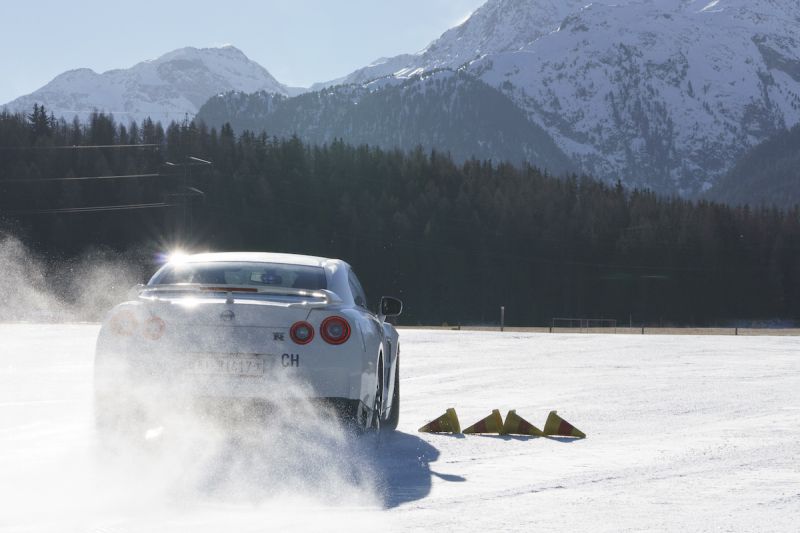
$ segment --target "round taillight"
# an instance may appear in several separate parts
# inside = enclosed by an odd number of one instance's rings
[[[122,336],[129,336],[133,335],[138,327],[138,321],[135,315],[130,311],[122,311],[111,317],[109,324],[112,331],[116,334]]]
[[[302,321],[294,324],[290,330],[290,335],[293,341],[298,344],[303,345],[310,343],[314,336],[314,330],[312,325],[307,322]]]
[[[321,334],[323,338],[327,343],[337,345],[343,344],[349,339],[351,331],[349,323],[343,318],[337,316],[333,316],[324,320],[321,325]]]
[[[158,340],[163,336],[166,326],[165,322],[160,317],[150,317],[145,322],[143,328],[143,335],[152,340]]]

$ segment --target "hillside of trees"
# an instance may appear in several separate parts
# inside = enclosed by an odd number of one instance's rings
[[[407,306],[401,324],[458,324],[497,323],[501,304],[511,325],[547,324],[554,317],[614,318],[624,323],[714,325],[800,317],[800,210],[733,208],[711,203],[660,197],[646,191],[630,191],[582,177],[557,179],[532,168],[475,160],[457,164],[447,156],[432,150],[389,151],[335,141],[319,146],[247,132],[237,136],[228,124],[217,130],[191,122],[163,127],[150,121],[123,127],[100,113],[85,125],[55,120],[39,107],[30,116],[0,114],[0,232],[12,233],[54,263],[74,257],[91,248],[104,247],[119,251],[140,250],[139,260],[152,268],[155,255],[179,245],[190,250],[265,250],[340,257],[354,265],[374,305],[382,294],[400,296]]]
[[[210,126],[220,127],[229,122],[236,132],[265,130],[278,137],[289,137],[295,134],[306,142],[322,145],[340,139],[350,144],[367,144],[388,149],[398,148],[408,151],[420,146],[449,153],[457,163],[473,157],[514,162],[530,162],[555,174],[561,174],[577,167],[544,129],[530,121],[522,110],[508,96],[467,73],[441,70],[414,77],[401,82],[384,79],[366,87],[354,85],[338,86],[293,97],[286,97],[264,92],[245,94],[232,92],[213,97],[200,108],[197,118]],[[373,85],[381,85],[381,89],[377,91]]]
[[[789,130],[785,130],[753,148],[744,155],[727,175],[722,178],[707,194],[708,198],[734,205],[775,205],[785,208],[792,208],[800,203],[800,124]]]

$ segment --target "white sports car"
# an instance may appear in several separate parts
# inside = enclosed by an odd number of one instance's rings
[[[139,414],[143,397],[154,398],[163,405],[170,405],[190,396],[207,404],[266,402],[276,383],[288,378],[302,382],[309,396],[332,406],[363,429],[396,428],[399,415],[399,356],[398,331],[384,319],[401,314],[402,303],[394,298],[382,297],[378,315],[368,309],[363,288],[349,264],[340,260],[298,255],[263,253],[208,253],[175,258],[159,269],[147,284],[135,287],[131,300],[114,307],[101,327],[96,349],[95,370],[96,412],[98,425],[103,428]]]

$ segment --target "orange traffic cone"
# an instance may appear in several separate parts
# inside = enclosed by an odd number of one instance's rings
[[[586,435],[571,424],[560,417],[556,411],[551,411],[545,424],[544,430],[544,434],[548,436],[562,436],[580,438],[586,438]]]
[[[499,410],[493,410],[491,414],[463,431],[464,434],[479,434],[494,433],[501,434],[503,427],[503,420]]]
[[[528,422],[517,414],[515,410],[510,410],[507,415],[501,431],[502,434],[524,435],[535,436],[544,436],[544,432]]]
[[[454,408],[448,408],[444,414],[420,428],[418,432],[435,433],[461,433],[460,424],[456,412]]]

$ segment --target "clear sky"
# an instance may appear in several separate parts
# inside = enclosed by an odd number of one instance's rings
[[[127,68],[142,60],[155,58],[169,51],[186,46],[204,47],[232,44],[266,68],[281,82],[289,85],[303,86],[340,77],[381,57],[416,52],[449,28],[461,22],[486,0],[126,0],[1,0],[0,12],[0,104],[36,90],[63,71],[84,67],[100,72],[115,68]]]

